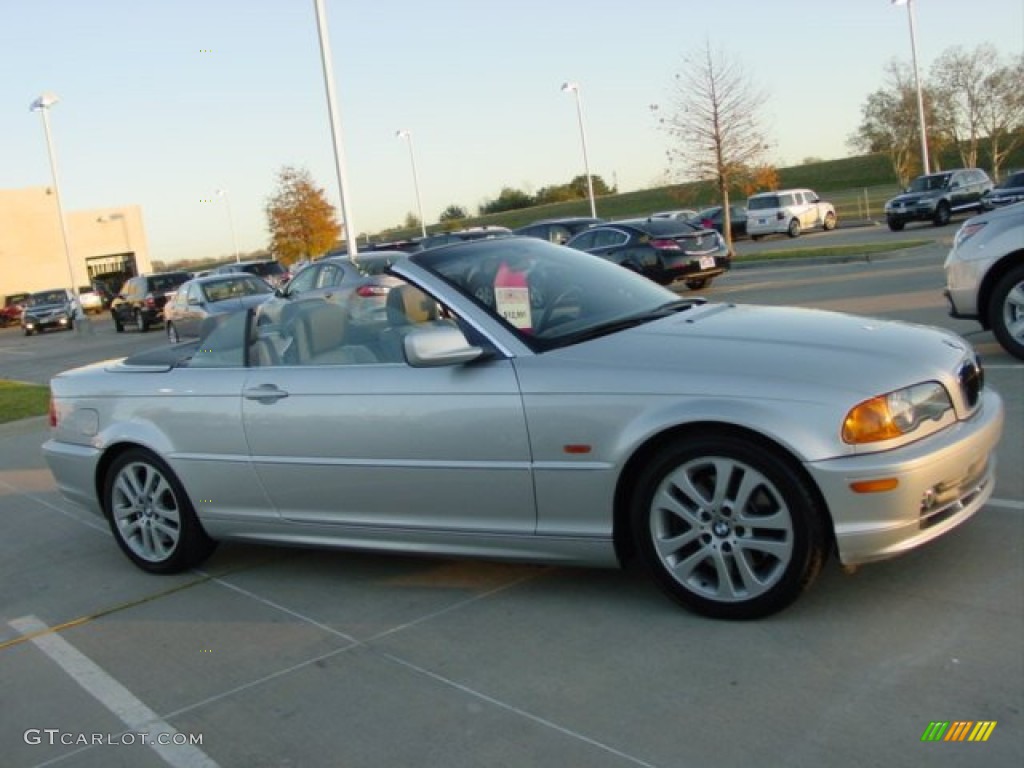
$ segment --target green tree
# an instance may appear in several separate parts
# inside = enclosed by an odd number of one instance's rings
[[[443,223],[445,222],[458,221],[468,217],[468,213],[464,207],[455,204],[451,204],[439,215],[439,222]]]
[[[485,214],[498,213],[506,211],[531,207],[534,203],[533,197],[523,191],[509,187],[503,187],[499,195],[496,199],[488,201],[479,207],[480,214]]]
[[[289,265],[296,261],[318,257],[335,245],[340,238],[341,228],[337,221],[335,209],[327,200],[323,189],[315,185],[309,171],[291,166],[285,166],[278,172],[276,193],[267,200],[265,209],[270,237],[269,251],[284,264]]]

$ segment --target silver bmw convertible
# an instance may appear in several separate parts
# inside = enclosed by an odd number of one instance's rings
[[[390,267],[396,281],[376,324],[353,323],[346,304],[321,297],[254,308],[209,322],[201,340],[62,373],[52,380],[52,435],[42,449],[63,495],[105,516],[121,549],[140,569],[161,574],[197,567],[221,540],[604,566],[637,559],[668,594],[692,611],[715,617],[749,620],[785,608],[814,581],[831,552],[846,566],[891,557],[945,534],[978,512],[993,491],[995,450],[1004,418],[1000,396],[985,387],[981,365],[965,340],[943,330],[813,310],[718,304],[685,298],[600,258],[528,237],[463,243],[421,252]]]

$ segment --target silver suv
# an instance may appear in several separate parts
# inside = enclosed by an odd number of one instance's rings
[[[890,230],[899,231],[910,221],[930,221],[936,226],[943,226],[948,223],[953,212],[982,211],[982,197],[993,188],[992,182],[986,173],[979,169],[956,169],[921,176],[915,179],[903,193],[885,203],[886,220]]]
[[[1018,203],[968,219],[957,232],[952,249],[945,262],[946,284],[945,294],[949,302],[951,317],[979,320],[984,328],[992,330],[999,343],[1013,356],[1024,359],[1024,203]]]

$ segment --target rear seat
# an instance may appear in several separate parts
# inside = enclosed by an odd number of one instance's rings
[[[348,316],[345,307],[329,302],[317,302],[303,309],[299,315],[294,318],[293,330],[295,351],[295,362],[300,365],[340,365],[377,363],[377,358],[367,346],[344,344],[348,323]]]

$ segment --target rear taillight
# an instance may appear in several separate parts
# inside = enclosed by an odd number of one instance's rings
[[[680,246],[676,241],[668,239],[655,239],[650,242],[650,245],[654,248],[661,250],[681,250]]]
[[[57,426],[57,411],[54,399],[51,393],[49,404],[49,425],[51,429],[55,429]]]
[[[356,290],[356,294],[361,297],[377,297],[386,296],[390,290],[388,286],[372,285],[363,285]]]

